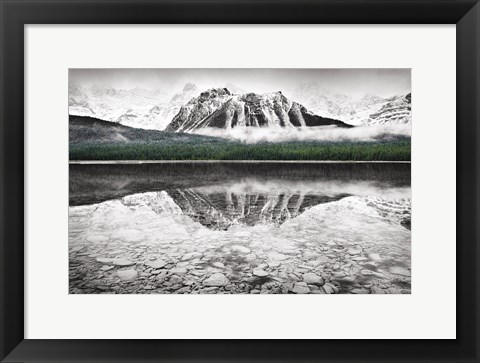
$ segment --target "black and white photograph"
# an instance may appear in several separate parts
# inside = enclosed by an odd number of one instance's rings
[[[69,168],[68,244],[69,294],[410,294],[412,274],[411,253],[411,170],[412,96],[411,70],[403,68],[298,68],[144,68],[70,68],[68,76]]]

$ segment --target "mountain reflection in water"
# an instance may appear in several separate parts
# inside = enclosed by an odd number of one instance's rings
[[[410,242],[411,196],[409,164],[249,164],[232,163],[182,164],[172,163],[133,165],[70,165],[70,210],[69,214],[70,292],[75,293],[327,293],[410,293]]]
[[[227,229],[233,224],[244,224],[250,226],[258,224],[271,224],[278,225],[301,214],[308,208],[320,204],[338,200],[348,195],[346,194],[323,195],[320,190],[310,189],[303,189],[293,186],[271,182],[264,186],[255,181],[244,181],[238,184],[184,189],[167,190],[168,194],[186,215],[205,226],[212,229]]]

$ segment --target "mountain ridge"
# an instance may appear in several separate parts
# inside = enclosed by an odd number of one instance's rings
[[[411,122],[411,93],[406,94],[408,95],[402,96],[396,96],[388,98],[386,103],[376,112],[370,115],[367,120],[364,121],[363,125],[366,126],[378,125],[407,123]]]
[[[228,143],[229,141],[224,139],[208,136],[183,133],[174,133],[157,130],[151,130],[136,128],[112,122],[86,116],[81,116],[69,115],[69,142],[70,146],[90,144],[117,144],[140,143],[155,143],[160,142],[168,145],[178,143],[197,143],[201,142],[209,144],[212,143]]]
[[[299,86],[295,92],[286,97],[281,91],[260,94],[248,92],[232,84],[227,83],[224,88],[212,88],[201,92],[195,84],[188,81],[180,91],[172,95],[158,89],[150,90],[137,87],[130,89],[117,89],[99,86],[83,87],[71,82],[69,86],[69,114],[77,116],[88,116],[136,128],[154,130],[181,131],[191,132],[201,128],[209,127],[229,129],[239,126],[267,127],[274,126],[287,127],[292,126],[296,127],[332,125],[343,127],[356,126],[368,126],[411,123],[411,93],[384,98],[372,93],[355,100],[350,96],[334,93],[321,86],[311,83]]]
[[[110,87],[93,86],[89,88],[79,86],[73,82],[69,84],[69,115],[91,117],[128,126],[142,129],[157,130],[163,130],[177,113],[181,106],[200,92],[194,83],[186,83],[182,90],[171,96],[166,92],[159,89],[153,90],[143,89],[138,87],[127,90],[117,90]]]
[[[388,104],[404,98],[410,95],[408,101],[411,102],[411,93],[385,97],[372,94],[367,94],[358,99],[344,94],[333,92],[315,83],[305,83],[300,85],[291,93],[292,99],[302,104],[315,113],[321,116],[334,118],[347,123],[357,126],[366,126],[389,123],[375,121],[376,116],[370,117],[378,113]],[[402,112],[399,113],[398,117],[391,120],[394,124],[411,122],[411,109],[404,107]],[[402,107],[398,101],[397,107]]]
[[[261,94],[254,93],[234,94],[226,88],[213,88],[202,92],[199,96],[192,99],[180,109],[179,113],[175,116],[165,130],[189,132],[208,127],[224,129],[230,129],[236,127],[300,127],[323,126],[335,126],[348,128],[352,126],[338,120],[322,117],[310,112],[302,105],[287,98],[281,91]]]

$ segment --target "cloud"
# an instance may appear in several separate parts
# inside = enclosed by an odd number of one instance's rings
[[[411,124],[401,124],[397,125],[383,125],[359,127],[348,129],[340,128],[333,126],[311,127],[306,128],[280,127],[268,127],[263,128],[253,127],[237,127],[229,130],[214,128],[206,128],[194,131],[195,134],[210,136],[221,137],[246,143],[271,142],[302,141],[316,141],[333,142],[350,141],[354,142],[386,140],[395,139],[399,137],[411,137]]]

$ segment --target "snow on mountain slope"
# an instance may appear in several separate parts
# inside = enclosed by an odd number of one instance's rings
[[[234,94],[225,88],[214,88],[201,93],[199,97],[193,99],[183,106],[165,130],[170,131],[176,131],[189,132],[205,128],[231,129],[235,127],[301,127],[335,125],[341,127],[349,127],[351,126],[337,120],[317,116],[298,103],[290,100],[280,92],[261,94],[250,93],[244,94]]]
[[[304,105],[313,112],[324,117],[337,118],[342,117],[341,108],[349,102],[349,98],[347,96],[335,94],[325,88],[314,83],[308,83],[306,84],[300,84],[292,93],[292,99]]]
[[[163,130],[172,119],[178,112],[181,106],[190,99],[198,94],[198,90],[194,84],[187,83],[182,91],[170,98],[167,93],[159,90],[151,90],[136,88],[129,90],[118,90],[108,87],[104,87],[94,86],[90,88],[85,88],[71,83],[69,86],[69,114],[79,116],[88,116],[122,124],[127,126],[145,129]]]
[[[365,125],[387,124],[391,121],[396,124],[401,123],[406,123],[411,121],[411,110],[401,102],[394,101],[407,96],[396,96],[388,98],[383,98],[376,95],[367,94],[360,99],[355,99],[350,96],[334,93],[325,88],[314,83],[300,84],[292,94],[292,99],[304,105],[313,112],[321,116],[334,118],[353,125]],[[387,111],[391,113],[391,117],[381,117],[377,113],[382,112],[382,114]],[[396,106],[400,108],[397,113],[395,110]],[[385,111],[380,111],[385,107]],[[397,117],[392,117],[395,113]],[[376,120],[380,117],[382,120]]]
[[[354,99],[349,96],[337,94],[313,83],[300,85],[292,94],[292,98],[287,98],[280,92],[275,92],[263,94],[247,93],[242,89],[230,83],[227,88],[213,88],[201,93],[193,83],[186,83],[182,90],[171,97],[164,91],[135,88],[127,90],[96,86],[88,88],[69,83],[69,115],[88,116],[136,128],[175,131],[192,131],[208,127],[228,129],[238,126],[252,126],[256,127],[271,126],[290,127],[334,125],[340,126],[351,125],[369,126],[374,125],[404,124],[411,122],[411,95],[386,98],[373,95],[367,95],[360,99]]]
[[[140,193],[126,196],[121,199],[121,203],[126,206],[132,208],[147,208],[153,211],[158,214],[165,213],[174,215],[183,214],[181,209],[169,195],[166,191],[161,191],[159,192],[152,192]]]
[[[368,118],[364,123],[365,126],[377,125],[400,124],[405,124],[411,122],[411,93],[405,96],[397,96],[389,98],[385,104],[377,112],[370,114]]]
[[[171,123],[166,128],[167,131],[186,131],[194,129],[201,121],[222,106],[225,102],[231,98],[231,93],[225,88],[217,88],[202,93],[197,97],[189,101],[188,103],[181,107],[177,115],[173,118]]]
[[[181,92],[176,93],[169,101],[156,105],[143,116],[144,123],[150,125],[149,129],[164,130],[179,111],[181,107],[191,99],[199,94],[198,88],[193,83],[187,83]],[[136,126],[131,125],[132,127]]]
[[[95,112],[90,105],[89,97],[85,89],[75,84],[71,83],[69,85],[69,114],[72,114],[80,116],[91,116],[95,115]]]

